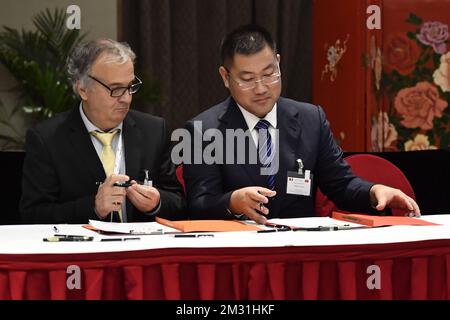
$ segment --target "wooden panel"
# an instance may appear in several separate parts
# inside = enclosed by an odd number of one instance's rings
[[[365,104],[366,78],[366,71],[363,65],[362,55],[366,46],[365,18],[366,2],[362,0],[348,0],[344,1],[326,0],[315,0],[313,10],[313,103],[320,105],[325,109],[336,140],[340,141],[342,148],[347,151],[365,151],[367,138],[366,125],[367,120]],[[327,58],[327,51],[333,46],[339,51],[346,48],[335,68],[335,71],[325,69],[329,62]],[[334,71],[334,80],[332,75]]]

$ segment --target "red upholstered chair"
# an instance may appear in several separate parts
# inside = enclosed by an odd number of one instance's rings
[[[186,189],[184,180],[183,175],[183,166],[181,163],[176,169],[176,175],[179,182],[183,189],[184,194],[186,195]]]
[[[378,156],[367,154],[357,154],[346,157],[345,159],[349,164],[356,175],[368,181],[382,184],[399,189],[412,198],[415,199],[415,194],[409,181],[400,169],[390,162]],[[321,192],[318,187],[316,195],[315,206],[316,216],[330,216],[333,210],[337,209],[336,205]],[[392,215],[404,215],[408,211],[397,209],[392,209]]]

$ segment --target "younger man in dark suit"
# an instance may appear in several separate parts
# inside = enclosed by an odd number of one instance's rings
[[[165,121],[157,117],[131,110],[132,95],[137,92],[142,83],[134,73],[135,55],[128,45],[108,39],[101,39],[79,45],[68,60],[68,70],[75,91],[81,99],[80,105],[32,128],[27,134],[26,156],[23,171],[23,192],[20,205],[23,223],[87,223],[90,218],[117,222],[152,221],[156,215],[171,219],[179,218],[185,205],[170,157],[170,139]],[[113,186],[117,182],[124,182],[129,180],[132,184],[128,188]],[[153,186],[135,182],[142,181],[146,177],[153,182]]]
[[[219,69],[225,87],[229,90],[231,97],[207,110],[188,122],[186,127],[194,138],[207,136],[207,132],[219,131],[223,137],[223,148],[214,154],[223,160],[212,164],[199,163],[198,158],[203,157],[209,145],[218,141],[208,138],[203,140],[200,148],[193,143],[191,163],[184,163],[184,178],[186,185],[189,208],[193,218],[229,219],[243,215],[262,224],[267,218],[290,218],[315,215],[313,197],[317,186],[342,209],[362,211],[370,211],[372,206],[381,211],[385,206],[406,208],[419,216],[420,211],[415,201],[399,190],[382,185],[369,183],[355,176],[348,165],[342,158],[342,151],[334,142],[328,122],[321,107],[280,97],[281,89],[280,55],[276,53],[276,46],[269,33],[264,28],[249,25],[240,28],[227,35],[222,44],[222,65]],[[229,130],[236,132],[244,130],[248,133],[245,145],[249,153],[240,164],[241,151],[227,139]],[[250,162],[252,150],[258,155],[258,161]]]

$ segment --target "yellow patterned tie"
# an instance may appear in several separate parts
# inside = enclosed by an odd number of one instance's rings
[[[118,130],[114,130],[114,131],[106,133],[97,131],[93,131],[90,133],[102,143],[103,147],[100,158],[103,165],[105,172],[107,178],[113,173],[115,162],[115,153],[113,149],[111,144],[114,137]]]
[[[100,158],[104,168],[106,176],[107,177],[114,173],[115,159],[115,153],[113,149],[111,144],[115,134],[119,132],[119,128],[110,132],[105,133],[105,132],[94,131],[90,132],[96,139],[102,143],[103,147]],[[119,213],[120,221],[122,221],[122,211],[120,208]]]

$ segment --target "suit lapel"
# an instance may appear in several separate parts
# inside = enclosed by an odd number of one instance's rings
[[[69,131],[68,140],[75,150],[76,156],[82,159],[81,163],[84,163],[83,167],[90,172],[95,182],[104,181],[105,177],[103,166],[91,141],[90,136],[82,120],[78,108],[75,108],[70,114],[68,118],[68,123]]]
[[[279,136],[277,148],[279,156],[279,169],[276,176],[275,187],[277,194],[273,202],[272,209],[275,216],[271,215],[271,219],[279,215],[279,208],[283,201],[283,196],[286,192],[287,182],[287,171],[296,167],[296,159],[297,149],[301,136],[302,127],[298,112],[295,108],[290,108],[286,99],[280,97],[277,106],[277,124]]]
[[[237,155],[236,148],[233,149],[234,154],[233,158],[235,162],[235,166],[243,170],[248,177],[249,181],[251,181],[252,185],[261,186],[267,186],[267,176],[262,176],[260,170],[259,159],[257,159],[257,163],[253,164],[250,164],[249,159],[249,153],[251,152],[256,155],[258,154],[254,143],[251,137],[247,142],[245,148],[245,165],[237,165]],[[249,129],[245,120],[235,101],[230,97],[228,103],[228,104],[223,113],[219,116],[219,120],[224,123],[224,129],[229,129],[236,130],[241,129],[245,132]],[[226,137],[226,134],[223,135]]]
[[[134,120],[128,115],[124,120],[123,125],[123,134],[126,168],[126,173],[130,178],[135,180],[140,179],[139,172],[141,164],[142,152],[144,145],[143,139],[138,129]]]
[[[126,174],[133,180],[140,180],[139,171],[141,166],[142,150],[144,146],[143,139],[136,125],[136,122],[131,118],[129,113],[123,122],[123,134],[124,148],[125,160]],[[129,200],[126,201],[127,215],[127,221],[134,221],[135,219],[133,216],[135,211],[134,208]]]

